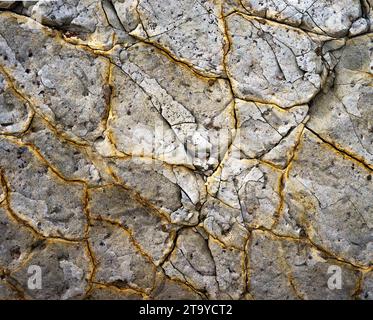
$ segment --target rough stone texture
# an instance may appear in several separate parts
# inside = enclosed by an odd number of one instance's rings
[[[252,0],[42,0],[28,2],[0,1],[0,299],[146,299],[373,299],[373,187],[372,48],[373,12],[371,0],[322,0],[318,1]],[[29,282],[35,267],[41,270],[41,288],[32,289]]]
[[[223,58],[224,54],[223,50],[225,43],[223,22],[218,17],[221,15],[220,10],[220,1],[197,1],[183,0],[177,1],[167,0],[163,1],[161,6],[157,0],[139,0],[136,9],[139,24],[130,34],[141,39],[148,41],[162,47],[175,57],[175,59],[188,63],[203,74],[220,75],[224,74]]]
[[[310,0],[305,0],[301,1],[293,0],[288,1],[284,0],[242,0],[241,2],[244,8],[250,13],[273,20],[298,27],[310,31],[335,37],[346,35],[354,22],[361,17],[362,11],[361,5],[359,0],[322,0],[318,1]]]

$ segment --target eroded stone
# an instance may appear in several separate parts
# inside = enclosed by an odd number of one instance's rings
[[[96,56],[87,51],[64,42],[56,32],[47,29],[31,19],[3,11],[0,15],[0,61],[4,69],[14,81],[17,88],[32,103],[34,107],[59,129],[69,136],[82,140],[93,141],[100,136],[103,130],[104,120],[107,113],[107,101],[110,94],[107,82],[109,63],[107,59]]]
[[[175,232],[169,224],[167,220],[161,217],[157,211],[146,206],[135,200],[131,194],[121,186],[106,186],[108,187],[96,188],[88,190],[88,197],[90,214],[92,218],[105,219],[118,223],[128,230],[132,237],[151,258],[155,264],[159,264],[171,248],[175,236]]]
[[[131,239],[130,234],[123,229],[109,223],[96,221],[90,228],[89,241],[91,249],[95,258],[96,267],[96,271],[94,276],[94,280],[100,283],[111,284],[119,287],[140,289],[148,291],[153,287],[155,267],[151,262],[149,258],[143,255],[135,246]]]
[[[335,77],[332,87],[327,89],[325,93],[320,94],[314,101],[311,110],[311,119],[308,126],[315,131],[323,138],[357,157],[362,159],[373,168],[373,141],[372,128],[373,124],[372,107],[372,98],[373,94],[372,83],[372,70],[373,62],[372,58],[373,38],[371,35],[367,35],[349,40],[344,48],[339,50],[340,59],[338,64],[335,69]]]
[[[183,0],[176,2],[168,0],[159,5],[157,1],[153,0],[140,0],[137,6],[137,10],[139,17],[139,24],[130,34],[164,48],[179,60],[191,65],[198,71],[206,75],[219,76],[224,74],[223,58],[225,41],[224,36],[224,27],[222,21],[217,17],[221,16],[219,1],[212,0],[198,1]]]
[[[324,143],[306,129],[286,180],[284,192],[285,196],[281,219],[277,229],[281,234],[296,236],[307,235],[313,242],[334,255],[352,263],[367,267],[371,265],[373,258],[373,236],[372,229],[373,225],[370,201],[373,187],[371,179],[371,171],[356,161],[341,154],[333,148]]]
[[[242,0],[241,3],[249,13],[298,27],[315,32],[335,37],[341,37],[347,35],[348,31],[355,20],[362,16],[362,12],[361,6],[359,0],[323,0],[319,1],[307,0],[300,1],[292,0],[288,1],[284,0]]]
[[[232,14],[227,18],[228,34],[231,45],[227,57],[227,69],[232,82],[233,90],[238,98],[276,104],[281,107],[286,108],[307,103],[319,92],[325,80],[327,73],[327,66],[323,60],[321,48],[326,39],[308,34],[298,29],[289,27],[266,20],[250,17],[239,14]]]
[[[66,182],[58,176],[42,161],[37,156],[29,147],[20,144],[15,141],[6,139],[0,139],[0,167],[3,171],[3,175],[7,184],[9,205],[16,215],[29,224],[44,236],[65,237],[63,238],[77,239],[83,237],[86,225],[86,216],[84,210],[84,186],[79,183]]]
[[[20,287],[29,299],[60,299],[64,300],[71,299],[80,299],[84,297],[89,287],[88,281],[90,276],[91,271],[90,259],[85,246],[77,243],[57,242],[49,242],[45,243],[41,243],[34,251],[30,259],[10,276],[16,280],[16,285]],[[30,276],[29,270],[34,275],[41,275],[41,290],[34,289],[28,285]],[[35,285],[39,285],[39,281],[35,281]]]
[[[108,125],[108,131],[118,150],[131,155],[153,157],[172,164],[179,164],[195,167],[209,172],[216,167],[226,151],[231,141],[235,122],[233,111],[233,100],[228,81],[221,79],[213,79],[198,77],[184,66],[176,64],[158,50],[148,45],[138,44],[120,52],[121,70],[114,67],[112,73],[112,82],[115,87],[111,103],[112,107]]]
[[[12,134],[24,132],[27,128],[32,118],[33,114],[27,101],[23,99],[14,91],[6,80],[0,72],[0,134]]]
[[[339,263],[312,247],[302,242],[284,238],[274,237],[260,231],[254,231],[248,249],[251,252],[249,266],[249,286],[251,294],[257,299],[331,299],[351,299],[355,292],[359,277],[359,272],[355,271],[348,265]],[[336,267],[341,271],[343,278],[343,286],[338,290],[329,288],[328,281],[332,274],[330,267]]]

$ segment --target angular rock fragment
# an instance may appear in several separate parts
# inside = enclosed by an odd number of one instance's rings
[[[49,168],[44,162],[39,159],[37,154],[29,147],[25,146],[14,140],[6,139],[0,139],[0,167],[7,184],[8,194],[8,203],[13,212],[21,219],[26,222],[44,236],[62,237],[72,239],[78,239],[83,237],[86,225],[86,218],[84,204],[84,186],[80,183],[76,183],[64,181]]]
[[[371,202],[371,195],[373,191],[372,172],[363,165],[324,143],[306,129],[297,152],[285,180],[284,197],[284,202],[279,223],[276,228],[276,232],[297,237],[306,235],[311,241],[340,259],[364,267],[371,266],[373,259],[373,218]]]
[[[237,125],[239,129],[232,146],[238,148],[247,158],[257,158],[266,154],[279,144],[282,140],[290,136],[292,130],[305,121],[308,111],[308,106],[304,105],[294,107],[286,111],[273,105],[269,105],[252,102],[248,102],[236,100],[236,114],[238,121]]]
[[[179,233],[177,240],[175,249],[163,266],[166,274],[168,276],[172,279],[176,279],[181,281],[211,298],[218,298],[218,283],[216,277],[216,271],[215,264],[206,239],[196,230],[190,229],[188,228]]]
[[[352,36],[356,36],[365,33],[369,30],[369,24],[368,20],[364,18],[359,18],[361,19],[357,19],[352,25],[349,31],[349,35]]]
[[[335,54],[340,56],[338,64],[335,69],[335,77],[332,87],[328,88],[314,100],[311,109],[311,118],[307,126],[316,132],[324,139],[362,160],[373,168],[373,137],[372,132],[373,126],[372,103],[373,92],[372,83],[372,72],[373,62],[372,58],[373,42],[373,37],[370,35],[355,38],[348,41],[345,47]]]
[[[321,34],[325,34],[334,37],[341,37],[347,35],[348,31],[355,20],[361,17],[362,13],[362,9],[359,0],[323,0],[319,1],[309,0],[304,0],[300,1],[294,0],[242,0],[241,2],[244,7],[249,13],[269,19],[274,20],[290,25]]]
[[[222,208],[217,210],[221,205],[210,208],[205,223],[210,219],[221,225],[222,230],[226,229],[225,232],[229,231],[229,221],[234,218],[242,225],[253,227],[263,227],[270,228],[274,222],[281,203],[279,186],[281,181],[281,171],[274,169],[266,164],[253,160],[240,159],[232,155],[222,164],[221,169],[217,171],[215,175],[210,178],[208,186],[209,193],[213,195],[224,204],[232,208],[227,210]],[[226,212],[237,212],[233,215],[227,215]]]
[[[231,45],[226,60],[228,73],[231,79],[234,93],[238,98],[273,104],[286,108],[307,103],[320,91],[327,74],[327,64],[323,61],[322,50],[323,43],[328,39],[320,36],[310,35],[300,30],[262,19],[249,17],[239,14],[232,14],[227,19],[229,41]]]
[[[209,245],[216,267],[216,278],[222,297],[228,297],[231,299],[240,299],[246,289],[245,279],[246,281],[245,264],[245,256],[244,252],[233,248],[228,248],[222,245],[217,241],[210,239],[209,240]]]
[[[179,217],[173,217],[181,224],[189,224],[189,222],[195,220],[196,209],[204,202],[206,189],[205,191],[204,181],[201,176],[186,168],[181,167],[177,168],[155,160],[144,158],[134,158],[128,158],[118,159],[110,162],[109,165],[114,174],[125,187],[132,189],[142,198],[168,217],[178,210],[183,209],[187,211],[183,213],[179,211]],[[188,210],[191,215],[189,217]]]
[[[243,249],[248,237],[248,232],[245,227],[241,211],[230,206],[221,201],[212,197],[209,197],[202,208],[201,213],[203,220],[204,229],[213,237],[217,239],[226,245],[234,248]]]
[[[163,266],[167,276],[185,282],[193,288],[213,299],[215,298],[224,299],[238,299],[245,290],[245,275],[243,271],[244,259],[244,252],[233,248],[227,248],[214,240],[208,240],[201,230],[186,229],[179,233],[174,251]]]

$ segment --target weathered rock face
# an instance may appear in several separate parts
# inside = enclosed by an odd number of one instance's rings
[[[267,0],[164,0],[43,0],[30,2],[0,1],[0,299],[373,299],[373,167],[372,46],[373,12],[371,1],[323,0],[317,1]]]

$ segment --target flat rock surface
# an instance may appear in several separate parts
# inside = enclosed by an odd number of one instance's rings
[[[371,1],[345,0],[259,0],[42,0],[29,2],[0,1],[0,299],[79,299],[97,300],[302,299],[373,300],[373,165],[372,50],[373,10]]]

